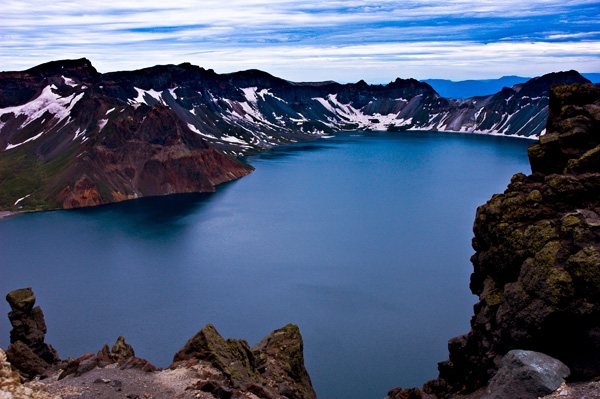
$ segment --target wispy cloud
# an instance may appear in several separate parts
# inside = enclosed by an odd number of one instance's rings
[[[600,5],[597,1],[579,0],[495,0],[455,0],[444,2],[429,0],[324,1],[206,0],[201,3],[185,0],[176,3],[154,0],[139,2],[105,1],[24,1],[5,0],[0,18],[0,70],[22,69],[52,59],[87,56],[102,71],[138,68],[161,63],[191,62],[223,72],[257,67],[293,80],[331,79],[357,80],[363,77],[381,81],[411,72],[416,77],[494,77],[500,74],[538,75],[551,66],[552,70],[578,68],[588,72],[599,70],[597,49],[600,41]]]

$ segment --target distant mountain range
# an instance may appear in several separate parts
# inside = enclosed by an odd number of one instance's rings
[[[511,87],[518,84],[524,83],[531,79],[527,77],[513,76],[505,76],[497,79],[477,80],[454,81],[443,79],[427,79],[422,81],[433,87],[435,91],[443,97],[458,99],[465,99],[477,96],[486,96],[498,92],[504,87]],[[600,83],[600,73],[580,74],[589,80],[593,83]]]
[[[221,74],[189,64],[157,66],[134,71],[99,74],[88,59],[49,62],[25,71],[0,73],[0,210],[67,208],[100,204],[151,195],[214,190],[216,184],[246,175],[252,169],[230,157],[266,150],[275,146],[312,139],[343,130],[377,130],[398,131],[414,129],[536,137],[543,133],[548,112],[548,94],[550,86],[557,83],[583,83],[589,81],[575,71],[548,74],[487,96],[464,99],[451,99],[440,96],[429,84],[411,79],[398,79],[386,85],[369,85],[363,81],[354,84],[289,82],[258,70]]]

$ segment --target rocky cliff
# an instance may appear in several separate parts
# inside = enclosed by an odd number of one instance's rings
[[[111,348],[107,344],[95,354],[87,353],[76,359],[61,360],[53,347],[44,342],[46,327],[43,314],[39,306],[34,308],[36,299],[30,287],[8,293],[7,298],[12,310],[8,316],[14,328],[11,332],[11,343],[6,353],[0,349],[0,398],[19,398],[29,397],[42,398],[71,397],[112,399],[116,397],[133,397],[229,399],[233,397],[249,399],[317,399],[310,378],[304,366],[303,341],[297,326],[290,324],[273,332],[251,348],[245,340],[224,339],[210,323],[188,341],[174,356],[173,363],[166,370],[158,369],[144,359],[136,357],[134,349],[120,336]],[[40,376],[43,383],[35,382],[22,386],[20,380],[29,381]]]
[[[362,81],[354,84],[289,82],[256,70],[221,75],[190,64],[156,66],[140,70],[102,74],[97,72],[88,59],[50,62],[25,71],[0,73],[0,210],[8,211],[81,207],[146,196],[176,193],[213,191],[215,185],[247,174],[251,168],[223,155],[237,156],[299,141],[312,139],[341,130],[377,130],[400,131],[408,128],[536,137],[543,133],[548,110],[548,89],[552,83],[582,83],[587,81],[574,71],[546,75],[490,96],[461,100],[441,98],[428,84],[411,79],[398,79],[386,85],[369,85]]]
[[[4,211],[70,208],[103,204],[139,197],[181,193],[214,191],[216,185],[247,175],[253,168],[221,153],[210,146],[169,108],[159,103],[150,105],[136,103],[132,105],[101,93],[100,76],[86,59],[48,64],[20,73],[0,73],[0,148],[5,149],[0,155],[0,206]]]
[[[477,210],[474,228],[473,246],[476,251],[471,260],[474,266],[470,287],[473,293],[479,296],[479,302],[475,304],[470,333],[449,340],[449,360],[439,364],[440,378],[425,385],[424,391],[442,396],[449,393],[468,392],[484,386],[497,371],[503,357],[512,349],[527,349],[541,352],[560,360],[570,368],[572,380],[590,379],[600,375],[600,160],[600,89],[590,84],[553,87],[550,98],[550,115],[547,125],[547,134],[528,148],[533,173],[528,176],[516,174],[505,192],[494,196]]]

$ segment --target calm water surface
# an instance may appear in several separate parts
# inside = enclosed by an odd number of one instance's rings
[[[0,293],[31,285],[46,316],[48,331],[46,341],[55,346],[62,358],[99,350],[105,342],[111,344],[123,334],[139,355],[164,368],[171,362],[173,354],[204,325],[212,322],[224,337],[246,338],[252,346],[273,330],[290,322],[299,325],[304,338],[306,365],[320,399],[380,399],[394,386],[415,387],[437,376],[437,362],[447,358],[447,339],[468,331],[474,298],[468,290],[472,229],[476,208],[494,193],[503,191],[514,172],[530,173],[525,150],[530,141],[500,137],[413,132],[407,133],[357,133],[288,147],[246,159],[257,169],[252,175],[220,187],[214,195],[184,195],[134,201],[91,209],[30,214],[0,221]],[[10,325],[5,315],[0,318],[0,348],[8,347]],[[0,301],[0,314],[9,312],[7,303]]]

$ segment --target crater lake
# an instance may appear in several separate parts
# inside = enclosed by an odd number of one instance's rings
[[[437,362],[447,359],[447,340],[467,332],[475,298],[469,290],[472,227],[477,207],[506,188],[513,173],[530,173],[526,150],[530,140],[491,136],[422,132],[355,132],[288,146],[245,158],[257,171],[239,180],[219,186],[216,193],[180,195],[143,199],[86,209],[25,214],[0,221],[0,291],[3,295],[17,288],[32,287],[45,316],[48,329],[46,340],[65,358],[99,351],[106,342],[110,345],[122,334],[139,355],[159,367],[168,367],[177,349],[209,322],[225,337],[244,338],[252,345],[286,323],[298,324],[303,335],[305,362],[319,399],[381,399],[394,386],[413,387],[437,377]],[[6,349],[9,343],[8,303],[1,301],[0,347]]]

